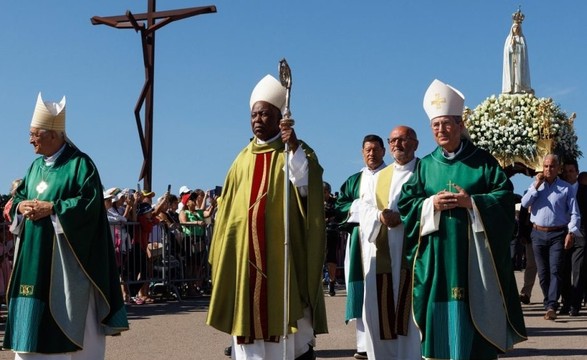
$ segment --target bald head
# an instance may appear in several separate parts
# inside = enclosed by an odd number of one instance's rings
[[[398,126],[391,131],[388,139],[388,143],[390,147],[390,152],[395,161],[396,162],[401,165],[405,165],[414,159],[417,148],[419,143],[417,139],[417,134],[411,127],[401,125],[403,126]]]

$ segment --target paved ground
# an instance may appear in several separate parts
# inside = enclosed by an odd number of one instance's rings
[[[135,305],[128,308],[131,330],[118,337],[109,337],[107,341],[107,360],[152,360],[167,359],[171,360],[206,359],[229,360],[223,354],[223,349],[229,344],[229,336],[205,325],[208,298],[203,298],[185,300],[181,302],[172,301],[140,306]],[[535,360],[544,359],[587,359],[587,310],[584,316],[573,318],[564,315],[555,321],[547,321],[543,319],[544,312],[541,305],[537,303],[541,297],[539,288],[535,286],[531,304],[523,306],[529,338],[503,357]],[[344,290],[340,290],[335,297],[326,297],[330,334],[318,336],[316,350],[319,359],[350,359],[354,353],[354,324],[345,325],[343,320],[345,296]],[[13,359],[12,352],[0,351],[0,360]],[[515,272],[519,285],[521,280],[521,273]],[[0,327],[0,336],[4,328]]]

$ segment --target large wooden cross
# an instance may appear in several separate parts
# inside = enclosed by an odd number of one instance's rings
[[[160,28],[174,21],[198,15],[216,12],[216,6],[208,6],[156,12],[156,0],[148,0],[148,13],[133,14],[128,10],[125,15],[105,17],[94,16],[90,19],[93,25],[103,24],[120,29],[133,29],[141,35],[145,73],[145,81],[134,111],[142,150],[144,158],[139,180],[143,180],[143,189],[152,191],[152,172],[153,112],[155,45],[155,31]],[[140,115],[144,103],[145,109],[144,131]]]

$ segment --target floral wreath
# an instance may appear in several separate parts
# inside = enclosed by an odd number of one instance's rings
[[[500,163],[504,167],[520,163],[536,170],[540,169],[542,157],[548,153],[553,152],[561,156],[562,160],[582,158],[582,153],[579,149],[573,123],[576,116],[574,112],[569,118],[551,98],[538,98],[530,93],[525,94],[502,94],[498,96],[492,95],[474,109],[465,108],[464,115],[464,120],[472,141],[477,146],[490,152]]]

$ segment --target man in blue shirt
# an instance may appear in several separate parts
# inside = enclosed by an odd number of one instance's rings
[[[555,320],[558,306],[558,299],[560,294],[561,270],[564,249],[572,248],[575,236],[579,234],[580,217],[575,197],[575,191],[569,183],[558,178],[560,170],[560,162],[557,155],[550,154],[545,156],[543,163],[543,172],[536,175],[535,180],[521,200],[521,205],[532,210],[530,220],[534,224],[531,235],[533,249],[538,270],[539,281],[544,297],[544,306],[547,311],[544,317],[547,320]]]

